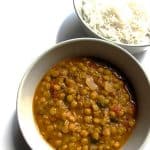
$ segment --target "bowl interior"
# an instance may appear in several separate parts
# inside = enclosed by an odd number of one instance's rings
[[[150,103],[149,99],[150,95],[150,87],[147,79],[144,73],[141,68],[133,57],[129,53],[125,52],[120,48],[106,42],[97,39],[75,39],[77,40],[72,40],[59,44],[53,48],[42,55],[31,67],[25,75],[22,81],[18,94],[17,108],[18,118],[19,124],[22,131],[23,135],[32,149],[36,149],[43,150],[51,149],[49,145],[45,141],[40,134],[36,124],[35,123],[33,115],[32,106],[35,89],[37,85],[43,76],[49,69],[52,65],[65,58],[75,57],[82,56],[93,56],[104,60],[112,64],[121,70],[125,75],[131,83],[134,89],[135,95],[137,100],[138,106],[137,124],[133,132],[128,141],[124,146],[124,150],[128,150],[130,149],[135,150],[139,149],[144,142],[148,134],[150,125],[150,120],[148,114],[150,114]]]

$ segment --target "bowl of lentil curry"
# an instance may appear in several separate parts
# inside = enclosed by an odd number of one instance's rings
[[[63,149],[74,150],[117,150],[121,148],[125,150],[142,148],[149,133],[150,120],[147,115],[150,111],[149,93],[150,87],[146,76],[138,63],[130,54],[119,47],[104,41],[96,39],[84,38],[86,39],[76,39],[63,42],[55,46],[51,49],[43,54],[31,67],[24,77],[19,88],[17,104],[17,111],[19,124],[24,137],[32,149],[37,149],[41,150],[52,149],[65,150]]]

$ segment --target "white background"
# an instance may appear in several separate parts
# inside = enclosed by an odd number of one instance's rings
[[[29,149],[21,135],[20,131],[18,127],[16,113],[16,99],[18,87],[21,79],[26,70],[29,66],[39,55],[52,46],[56,43],[67,39],[86,36],[81,27],[74,13],[72,0],[7,0],[0,0],[0,150],[29,150]],[[149,64],[150,56],[150,50],[142,54],[139,54],[136,56],[140,62],[150,79],[150,68]],[[145,150],[150,150],[150,146],[147,145]]]

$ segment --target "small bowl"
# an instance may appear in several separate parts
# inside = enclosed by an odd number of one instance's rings
[[[150,124],[150,118],[148,114],[150,114],[150,86],[147,78],[144,72],[139,64],[134,57],[130,55],[130,54],[120,47],[105,41],[97,39],[85,38],[81,39],[76,39],[63,42],[57,45],[50,49],[41,56],[33,63],[24,76],[21,82],[18,93],[17,102],[17,113],[19,125],[25,139],[31,148],[31,149],[46,150],[52,149],[52,147],[44,140],[39,131],[34,119],[33,112],[33,98],[35,90],[39,82],[43,76],[50,68],[52,66],[62,59],[74,57],[85,56],[98,57],[96,58],[102,59],[118,68],[125,75],[132,85],[134,90],[138,105],[138,109],[137,122],[136,126],[132,134],[125,145],[123,146],[124,150],[136,150],[142,148],[145,144],[146,139],[149,134]]]
[[[126,44],[119,42],[111,41],[111,40],[100,35],[95,32],[83,19],[79,11],[79,8],[81,0],[73,0],[73,3],[75,11],[78,17],[83,28],[88,35],[95,38],[99,38],[113,43],[118,45],[125,49],[132,54],[140,53],[145,51],[149,49],[150,49],[150,43],[144,44]]]

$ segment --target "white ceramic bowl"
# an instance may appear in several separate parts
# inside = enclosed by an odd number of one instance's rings
[[[124,150],[137,150],[142,148],[149,133],[150,127],[150,116],[149,118],[150,110],[150,86],[147,78],[145,74],[137,61],[127,52],[123,49],[119,47],[104,41],[96,39],[85,38],[83,39],[76,39],[63,42],[57,45],[50,49],[37,59],[32,65],[24,76],[19,88],[17,102],[17,112],[19,124],[24,137],[27,142],[32,149],[45,150],[52,149],[43,138],[39,132],[37,125],[35,123],[33,115],[33,98],[35,90],[39,82],[43,76],[49,69],[53,65],[59,61],[65,58],[75,57],[82,56],[93,56],[106,61],[107,62],[112,64],[122,71],[131,83],[134,89],[135,95],[137,100],[138,106],[137,124],[133,132],[128,141],[124,146]]]
[[[85,31],[89,36],[102,39],[116,44],[120,46],[125,49],[132,54],[134,54],[146,51],[146,50],[150,49],[150,43],[144,44],[127,44],[111,41],[111,40],[100,35],[95,32],[84,20],[81,15],[80,10],[79,12],[80,8],[81,0],[73,0],[73,3],[75,11],[79,19],[82,26]]]

